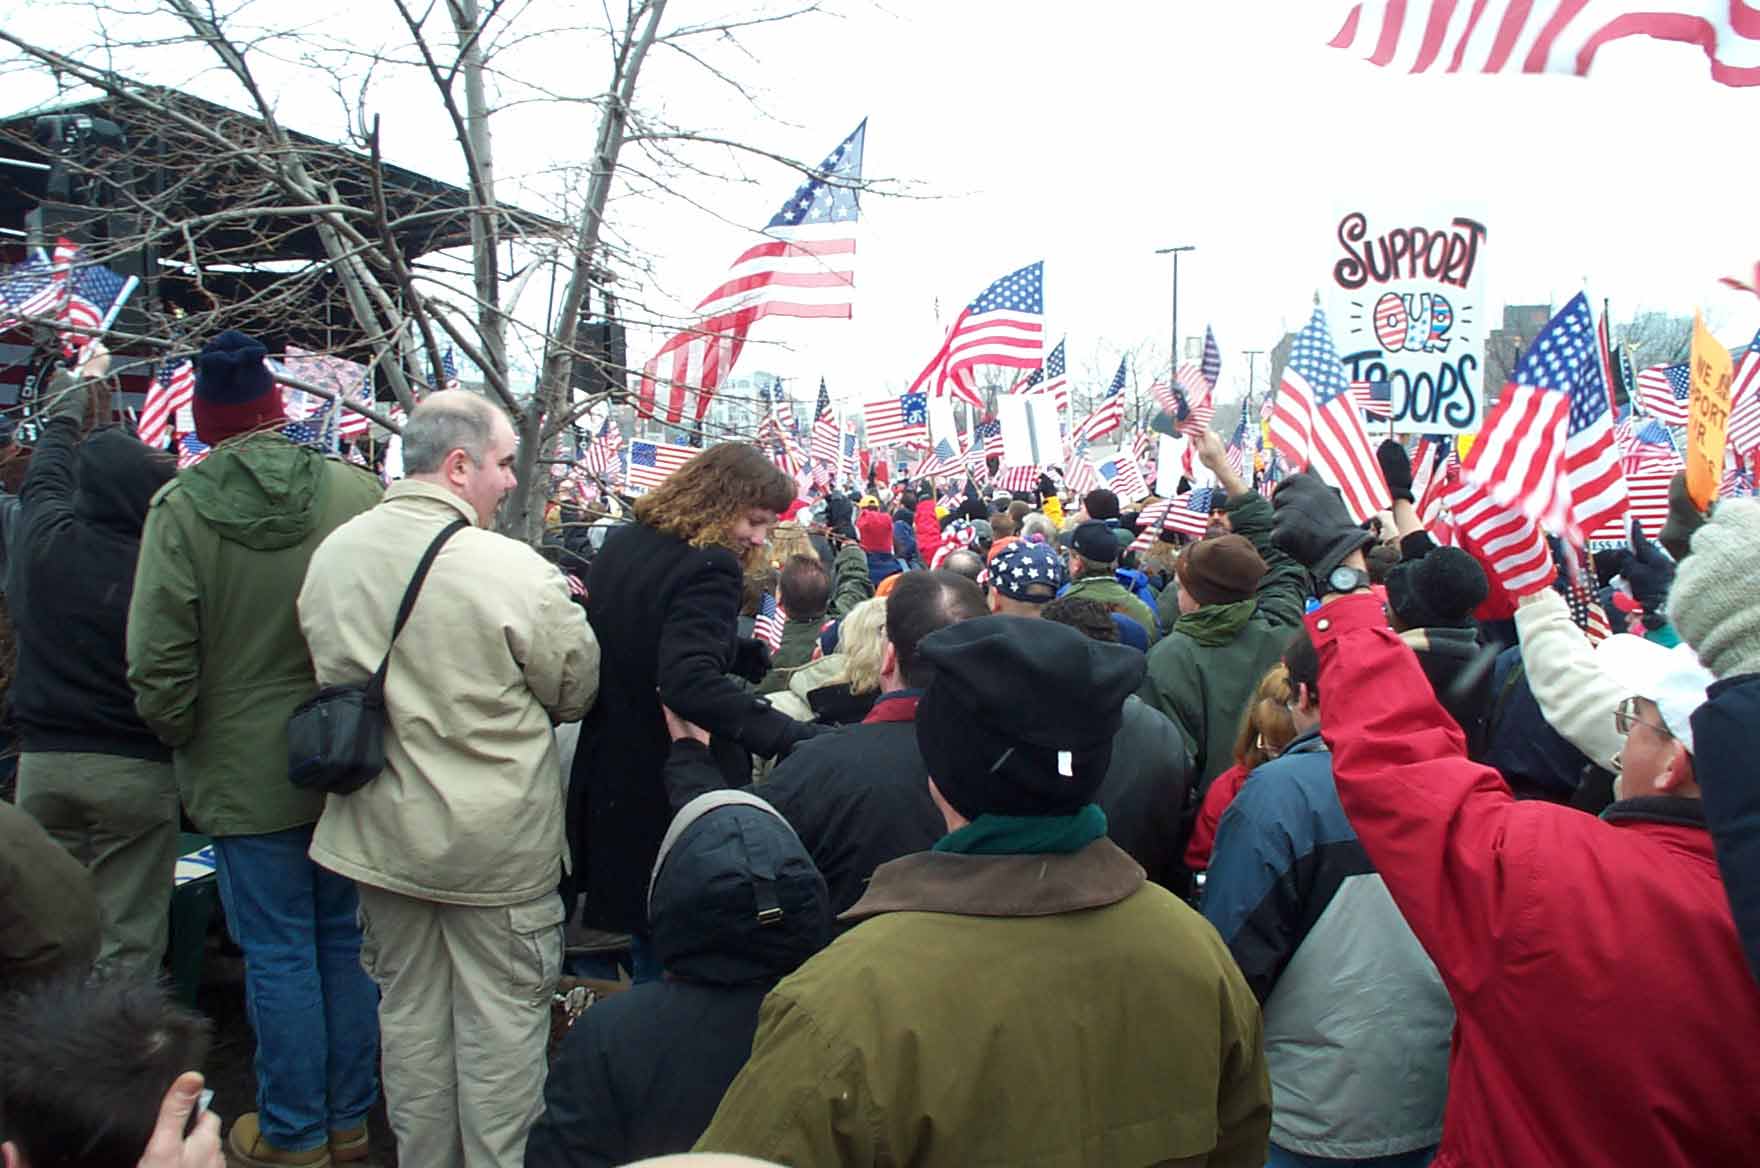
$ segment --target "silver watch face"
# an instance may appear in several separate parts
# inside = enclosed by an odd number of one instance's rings
[[[1346,566],[1342,566],[1333,570],[1329,578],[1329,583],[1333,590],[1341,592],[1353,591],[1362,583],[1360,574],[1357,570]]]

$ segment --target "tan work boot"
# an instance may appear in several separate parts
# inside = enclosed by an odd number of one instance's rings
[[[256,1168],[331,1168],[332,1158],[328,1145],[323,1145],[304,1151],[288,1151],[276,1147],[261,1135],[258,1112],[250,1112],[242,1115],[235,1121],[228,1135],[228,1150],[240,1163]]]
[[[348,1129],[332,1130],[329,1134],[328,1147],[332,1160],[338,1163],[362,1161],[369,1156],[369,1140],[366,1122],[364,1121]]]

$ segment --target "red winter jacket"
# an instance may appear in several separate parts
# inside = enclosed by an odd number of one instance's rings
[[[923,565],[932,566],[942,541],[941,527],[936,515],[936,502],[931,498],[920,500],[916,505],[913,517],[918,556]]]
[[[1748,973],[1697,800],[1645,797],[1615,803],[1600,819],[1551,803],[1515,800],[1495,770],[1467,760],[1461,731],[1436,701],[1416,659],[1369,596],[1339,599],[1305,618],[1321,662],[1322,718],[1340,800],[1375,868],[1449,989],[1457,1014],[1443,1141],[1435,1168],[1478,1166],[1690,1168],[1755,1163],[1760,1151],[1760,991]]]
[[[1186,866],[1194,872],[1207,870],[1220,820],[1251,773],[1249,769],[1236,763],[1213,780],[1203,797],[1184,856]]]

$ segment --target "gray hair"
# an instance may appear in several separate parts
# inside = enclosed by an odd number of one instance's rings
[[[438,473],[447,454],[456,449],[463,449],[474,463],[481,465],[493,438],[496,410],[487,401],[468,391],[455,390],[432,393],[413,410],[403,428],[402,441],[404,468],[407,475]]]
[[[1024,539],[1034,533],[1041,534],[1047,543],[1055,545],[1059,533],[1056,523],[1041,512],[1033,512],[1023,517],[1019,531],[1020,536]]]

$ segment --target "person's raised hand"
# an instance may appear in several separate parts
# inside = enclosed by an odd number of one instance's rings
[[[662,702],[663,714],[670,738],[674,741],[693,740],[706,745],[711,741],[709,731],[683,718]]]
[[[1622,554],[1618,571],[1630,585],[1633,597],[1641,604],[1648,617],[1663,618],[1668,595],[1675,576],[1675,565],[1645,535],[1635,518],[1631,526],[1630,550]]]
[[[136,1168],[225,1168],[225,1161],[221,1150],[219,1118],[211,1110],[202,1114],[186,1137],[186,1130],[203,1088],[203,1076],[196,1072],[186,1072],[177,1078],[163,1097],[155,1126]]]
[[[1413,470],[1408,453],[1400,443],[1388,438],[1377,447],[1377,460],[1392,499],[1413,502]]]
[[[1272,538],[1274,545],[1308,568],[1322,582],[1351,553],[1374,541],[1375,536],[1353,522],[1339,492],[1312,473],[1293,474],[1281,483],[1272,498],[1274,513]]]
[[[1220,477],[1227,464],[1225,447],[1221,437],[1213,431],[1205,430],[1196,438],[1196,452],[1202,464]]]

